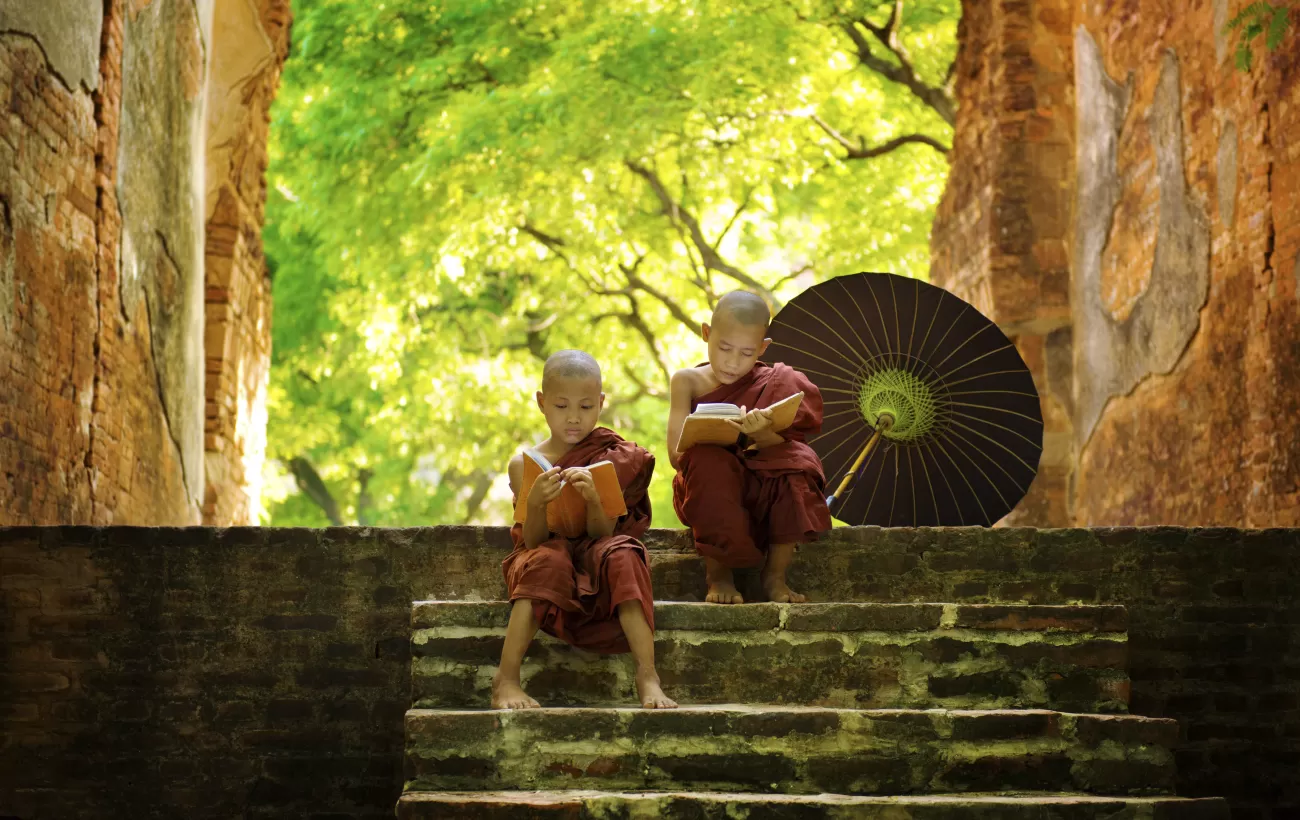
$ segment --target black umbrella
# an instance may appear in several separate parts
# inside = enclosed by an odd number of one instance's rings
[[[945,290],[914,279],[883,273],[861,273],[834,278],[810,288],[785,305],[773,320],[766,360],[783,362],[805,373],[820,389],[824,403],[823,431],[809,442],[820,457],[834,494],[828,500],[833,515],[845,523],[890,526],[992,525],[1022,500],[1036,474],[1042,447],[1043,422],[1038,394],[1029,370],[1008,338],[974,307]]]

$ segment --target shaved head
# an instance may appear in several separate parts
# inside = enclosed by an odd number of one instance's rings
[[[600,367],[592,356],[580,350],[560,350],[548,357],[544,365],[542,381],[542,391],[546,392],[556,379],[594,379],[599,387],[602,380]]]
[[[712,316],[711,323],[715,325],[725,321],[730,321],[741,325],[761,328],[765,333],[770,323],[771,316],[768,306],[762,298],[752,292],[737,290],[726,293],[720,298]]]

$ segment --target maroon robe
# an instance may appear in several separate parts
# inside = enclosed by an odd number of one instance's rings
[[[770,365],[760,362],[741,379],[698,397],[690,410],[700,403],[731,403],[758,410],[803,390],[801,405],[791,426],[779,433],[785,441],[765,448],[743,452],[737,446],[695,445],[679,456],[678,472],[673,483],[675,509],[681,521],[691,527],[698,553],[732,568],[761,566],[769,544],[806,542],[832,526],[825,498],[825,480],[820,460],[805,440],[821,432],[822,401],[819,389],[800,372],[780,363]]]
[[[654,467],[654,457],[646,450],[599,426],[554,464],[563,468],[586,466],[606,459],[614,464],[628,512],[617,520],[613,536],[570,539],[552,533],[550,538],[530,551],[523,546],[523,524],[515,524],[511,531],[515,548],[502,564],[510,600],[533,599],[534,612],[542,630],[579,648],[607,654],[630,652],[618,615],[618,605],[629,600],[638,600],[653,632],[653,600],[646,551],[639,539],[650,526],[651,512],[648,488]]]

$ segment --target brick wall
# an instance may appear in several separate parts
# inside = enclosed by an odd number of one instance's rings
[[[1070,99],[1073,67],[1070,0],[969,0],[963,3],[957,70],[958,117],[949,180],[933,225],[931,281],[971,302],[1012,337],[1033,375],[1042,400],[1045,429],[1043,454],[1039,472],[1026,498],[1003,520],[1002,525],[1063,524],[1068,521],[1069,480],[1072,471],[1069,372],[1069,236],[1074,146],[1074,114]],[[1063,346],[1067,368],[1061,370]]]
[[[50,0],[33,16],[29,0],[0,0],[0,376],[0,524],[244,523],[250,520],[264,445],[264,395],[269,356],[269,286],[260,247],[267,112],[287,49],[289,14],[286,0],[224,6],[221,19],[233,18],[232,8],[254,8],[273,41],[257,76],[224,76],[227,114],[243,141],[213,149],[228,161],[219,177],[235,205],[213,216],[206,266],[200,238],[203,232],[201,116],[208,58],[222,65],[197,10],[209,4]],[[205,267],[209,316],[206,412],[203,382]],[[222,41],[223,50],[239,53],[247,43]]]
[[[1143,0],[1107,10],[1079,2],[1076,22],[1093,34],[1110,77],[1121,83],[1132,73],[1131,109],[1120,130],[1117,169],[1122,191],[1102,263],[1102,296],[1114,320],[1136,313],[1139,295],[1154,292],[1160,221],[1170,216],[1156,156],[1159,124],[1151,119],[1164,56],[1172,49],[1180,78],[1183,172],[1191,205],[1208,220],[1209,275],[1195,331],[1172,372],[1143,379],[1129,394],[1113,396],[1088,438],[1080,442],[1075,519],[1078,523],[1218,523],[1242,526],[1293,526],[1300,522],[1300,347],[1300,223],[1294,218],[1300,198],[1300,15],[1278,50],[1270,55],[1257,43],[1256,69],[1248,75],[1233,68],[1234,36],[1215,31],[1246,4],[1235,0],[1177,3]],[[1186,269],[1171,273],[1172,287],[1190,287]],[[1076,325],[1075,345],[1084,341]]]
[[[261,817],[390,817],[401,783],[402,714],[409,700],[409,601],[419,598],[499,597],[503,592],[499,563],[509,546],[504,529],[327,530],[0,528],[0,814],[31,818]],[[1182,719],[1184,738],[1178,751],[1180,793],[1232,797],[1235,818],[1283,818],[1300,810],[1300,574],[1300,531],[1137,529],[1093,530],[887,530],[843,529],[798,561],[791,579],[823,599],[905,601],[997,601],[1119,603],[1129,606],[1133,711]],[[688,557],[685,532],[658,530],[649,534],[656,589],[666,596],[702,589],[698,561]]]
[[[932,280],[971,301],[1014,337],[1043,397],[1045,440],[1041,470],[1027,498],[1003,523],[1040,526],[1187,523],[1261,527],[1300,524],[1300,396],[1300,228],[1292,218],[1300,194],[1300,24],[1273,54],[1260,53],[1250,75],[1233,68],[1235,37],[1220,30],[1246,4],[1240,0],[1138,0],[1117,5],[1077,0],[965,1],[957,73],[959,111],[949,184],[934,224]]]

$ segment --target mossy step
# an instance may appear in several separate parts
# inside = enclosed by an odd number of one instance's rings
[[[1192,799],[1172,797],[1102,797],[1077,794],[1033,795],[990,794],[936,795],[894,797],[836,795],[776,795],[720,793],[627,793],[592,791],[508,792],[409,792],[398,801],[397,820],[612,820],[630,817],[657,818],[664,820],[733,820],[739,816],[751,820],[1003,820],[1152,820],[1229,820],[1227,801],[1217,798]]]
[[[614,790],[663,790],[761,792],[785,794],[830,793],[883,795],[1002,791],[1068,791],[1114,795],[1171,794],[1175,767],[1171,748],[1180,734],[1177,721],[1129,716],[1084,715],[1047,711],[874,710],[720,705],[664,710],[632,708],[453,711],[410,710],[406,717],[408,791],[591,788]]]
[[[1128,710],[1126,611],[1118,606],[1013,606],[933,604],[751,604],[732,606],[677,602],[655,602],[656,663],[667,692],[682,703],[774,703],[863,708],[943,708],[964,709],[1041,708],[1079,712],[1122,713]],[[418,602],[412,610],[413,695],[418,708],[482,708],[490,702],[490,683],[500,656],[509,609],[506,603]],[[631,656],[599,656],[541,635],[526,657],[523,673],[526,690],[546,706],[599,706],[636,704]]]

